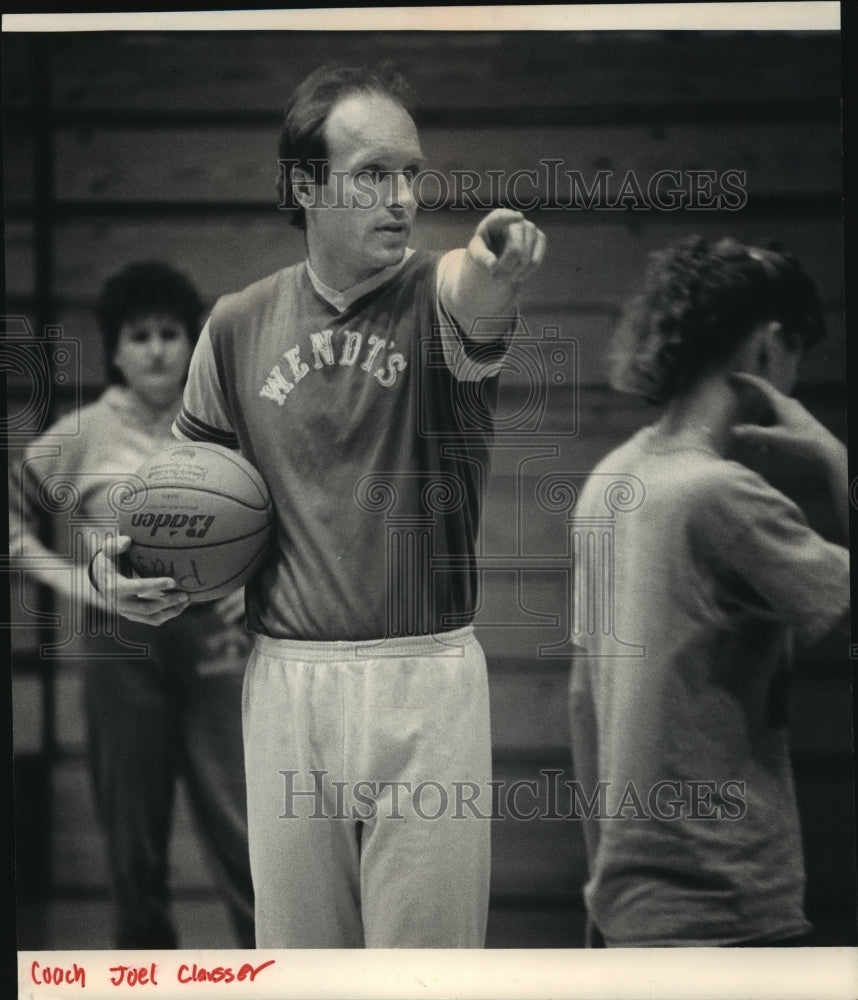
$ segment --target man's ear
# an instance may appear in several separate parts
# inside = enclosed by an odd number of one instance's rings
[[[290,176],[294,200],[305,209],[314,205],[315,201],[315,183],[309,171],[297,166],[292,166]]]

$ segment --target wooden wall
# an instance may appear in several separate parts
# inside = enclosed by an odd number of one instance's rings
[[[80,346],[80,380],[53,387],[52,416],[99,392],[104,362],[91,314],[94,298],[105,277],[133,258],[158,256],[187,270],[209,301],[301,257],[301,240],[275,205],[276,143],[283,102],[298,79],[326,58],[398,61],[415,88],[417,118],[430,167],[443,172],[529,169],[550,158],[592,180],[600,170],[611,172],[611,193],[629,170],[644,181],[659,170],[745,170],[747,201],[737,211],[536,209],[533,214],[550,240],[547,263],[526,291],[525,314],[533,341],[528,357],[543,358],[545,380],[535,388],[525,365],[504,382],[502,415],[513,428],[536,391],[545,407],[524,432],[499,436],[482,537],[483,603],[477,623],[490,661],[496,779],[538,778],[542,769],[569,770],[565,693],[568,657],[541,653],[567,638],[566,514],[538,501],[537,483],[549,473],[582,474],[649,416],[639,406],[606,390],[604,368],[607,341],[622,300],[637,286],[648,251],[695,231],[756,240],[773,236],[798,251],[822,289],[831,333],[807,364],[800,396],[837,434],[845,435],[845,402],[838,35],[827,33],[639,33],[109,33],[3,37],[6,314],[26,317],[34,331],[53,323]],[[831,641],[810,652],[799,666],[794,715],[795,759],[806,833],[809,874],[808,903],[825,943],[855,943],[849,663],[845,646]],[[42,598],[25,587],[25,599],[14,601],[16,744],[33,783],[53,774],[51,861],[39,868],[42,890],[71,893],[103,887],[83,773],[77,668],[39,662],[37,618],[26,606]],[[512,821],[495,823],[491,943],[580,945],[582,861],[580,832],[573,823]],[[420,214],[416,243],[438,249],[465,243],[479,215],[447,205]],[[797,473],[789,483],[825,530],[831,527],[814,483]],[[24,412],[32,390],[11,367],[10,414]],[[37,813],[26,780],[18,792],[21,816]],[[524,920],[540,928],[538,939],[515,936]],[[205,873],[195,869],[177,877],[205,886]],[[556,204],[564,196],[549,184],[538,193]],[[554,334],[562,340],[563,361],[554,361]],[[11,574],[13,593],[19,594],[20,574]]]

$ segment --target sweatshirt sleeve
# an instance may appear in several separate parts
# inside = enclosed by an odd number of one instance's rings
[[[829,542],[809,526],[803,513],[797,505],[756,473],[737,463],[728,463],[728,473],[711,491],[702,508],[699,530],[713,559],[741,577],[775,616],[793,629],[799,639],[807,643],[816,641],[837,625],[849,609],[849,553],[846,547]]]

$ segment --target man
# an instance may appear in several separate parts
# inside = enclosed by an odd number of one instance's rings
[[[790,765],[786,705],[793,641],[812,642],[844,622],[850,597],[846,544],[826,539],[811,528],[798,506],[745,463],[812,464],[835,505],[837,531],[846,539],[848,512],[846,448],[787,393],[794,389],[801,353],[823,336],[820,302],[813,282],[791,255],[727,240],[692,239],[653,256],[643,292],[630,305],[616,337],[614,385],[663,406],[660,417],[603,460],[582,493],[577,518],[602,514],[605,474],[633,475],[644,485],[644,502],[615,519],[612,607],[593,620],[614,620],[616,637],[644,647],[641,658],[611,656],[610,638],[591,628],[573,665],[570,694],[573,767],[595,809],[584,822],[589,868],[585,899],[595,942],[620,947],[802,944],[811,928],[803,912],[804,875],[799,820]]]
[[[297,90],[287,112],[279,151],[286,168],[284,202],[306,235],[307,259],[218,302],[194,355],[177,436],[237,447],[265,478],[277,508],[277,552],[271,562],[248,587],[248,620],[258,637],[245,677],[244,713],[250,847],[256,897],[257,942],[260,947],[480,947],[484,943],[489,881],[489,823],[464,804],[491,780],[486,662],[471,627],[477,600],[475,552],[500,365],[515,324],[517,291],[542,260],[546,238],[517,212],[497,209],[481,221],[468,247],[438,256],[407,248],[416,208],[411,185],[424,160],[417,130],[402,101],[401,81],[345,67],[329,67],[312,74]],[[187,599],[165,580],[118,580],[120,612],[157,623],[181,612]],[[104,580],[107,563],[95,560],[94,578]],[[480,391],[462,391],[467,382],[481,383]]]

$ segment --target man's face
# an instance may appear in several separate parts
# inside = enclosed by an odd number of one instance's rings
[[[323,128],[329,156],[327,181],[317,189],[306,208],[308,244],[311,264],[322,281],[340,291],[403,259],[416,210],[412,189],[413,178],[424,161],[415,124],[409,114],[396,102],[380,94],[357,93],[344,98],[333,107]]]

